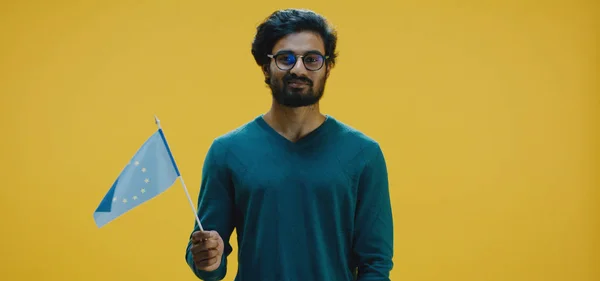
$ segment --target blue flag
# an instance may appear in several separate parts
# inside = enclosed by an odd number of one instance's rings
[[[157,196],[172,186],[177,178],[180,177],[180,173],[172,155],[163,132],[160,127],[139,149],[122,171],[115,181],[110,189],[102,200],[94,213],[94,220],[99,228],[132,209],[140,205]]]

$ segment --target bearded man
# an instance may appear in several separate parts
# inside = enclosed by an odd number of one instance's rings
[[[216,138],[211,145],[205,158],[198,201],[198,215],[204,228],[203,232],[196,223],[186,247],[186,260],[195,275],[202,280],[222,280],[228,272],[227,256],[232,252],[230,237],[235,228],[239,255],[235,281],[381,281],[388,280],[393,264],[393,222],[386,164],[381,148],[375,140],[329,115],[320,112],[319,102],[323,95],[327,79],[335,63],[337,36],[324,17],[312,11],[299,9],[286,9],[273,12],[258,28],[252,46],[252,53],[273,95],[270,109],[242,126]]]

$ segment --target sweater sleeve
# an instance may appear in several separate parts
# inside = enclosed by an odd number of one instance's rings
[[[227,152],[223,145],[215,141],[212,144],[207,153],[202,171],[201,183],[198,201],[197,213],[204,230],[214,230],[218,232],[224,243],[224,250],[221,263],[219,268],[211,272],[202,271],[197,269],[194,263],[192,254],[190,250],[191,244],[191,232],[187,244],[185,258],[187,263],[193,272],[200,280],[211,281],[222,280],[225,276],[227,272],[227,256],[233,251],[229,240],[234,228],[234,218],[233,189],[227,168],[224,164],[227,158]],[[194,222],[194,227],[192,233],[200,229],[198,224]]]
[[[357,281],[390,281],[389,275],[393,265],[393,221],[386,164],[381,148],[377,145],[371,151],[368,158],[359,180],[357,203],[355,219],[354,248],[353,247],[354,259],[358,265]]]

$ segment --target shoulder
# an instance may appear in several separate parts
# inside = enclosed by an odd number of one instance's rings
[[[208,150],[207,157],[214,159],[218,159],[218,162],[224,163],[229,161],[232,155],[232,150],[239,150],[239,148],[247,146],[248,142],[261,134],[261,130],[255,118],[225,133],[214,138]]]
[[[255,118],[223,134],[218,136],[213,139],[213,145],[218,147],[225,148],[236,146],[251,138],[256,135],[259,129],[259,128]]]
[[[374,137],[370,136],[356,128],[339,120],[330,117],[335,125],[337,129],[337,136],[340,141],[344,146],[361,154],[365,157],[368,158],[382,153],[380,144]]]
[[[358,178],[362,181],[372,179],[370,180],[387,179],[387,163],[380,143],[373,137],[347,124],[336,120],[337,125],[339,129],[340,139],[343,140],[344,146],[352,147],[352,153],[348,150],[343,153],[348,156],[343,156],[344,158],[349,164],[347,169],[352,173],[354,178]]]

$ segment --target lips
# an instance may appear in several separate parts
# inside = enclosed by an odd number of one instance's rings
[[[310,83],[304,80],[298,79],[291,79],[287,81],[287,84],[292,87],[301,87],[310,85]]]
[[[292,80],[294,81],[290,81],[289,80],[288,85],[294,87],[299,87],[307,85],[308,84],[302,81]]]

